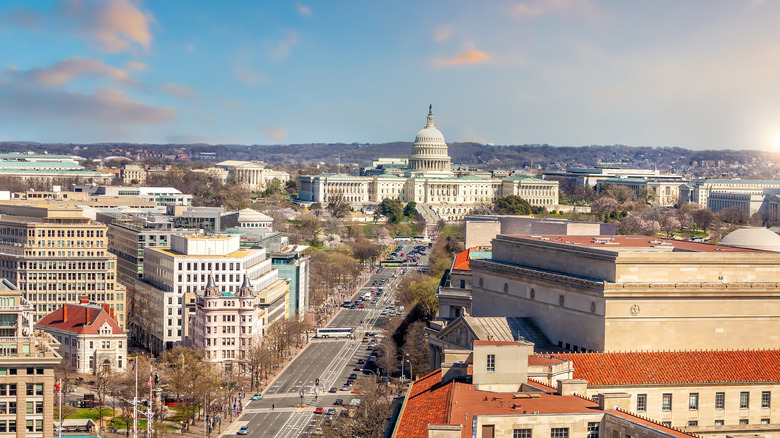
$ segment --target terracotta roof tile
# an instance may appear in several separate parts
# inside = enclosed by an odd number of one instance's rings
[[[574,378],[587,380],[589,386],[618,386],[659,385],[763,383],[780,381],[780,350],[732,350],[728,351],[636,352],[598,353],[556,353],[551,356],[574,362]]]
[[[470,249],[465,250],[458,253],[453,264],[452,270],[455,271],[455,270],[468,271],[470,270],[469,263],[469,258]]]
[[[63,306],[51,313],[43,317],[36,325],[41,328],[52,328],[67,331],[78,334],[99,334],[99,329],[104,323],[108,323],[112,329],[112,334],[125,334],[115,321],[102,308],[91,306],[68,304],[64,304]],[[67,308],[67,318],[63,318],[64,313]]]
[[[442,424],[447,422],[448,413],[450,402],[450,395],[453,381],[442,384],[442,377],[441,368],[416,380],[410,387],[396,426],[395,438],[428,438],[428,432],[427,425],[432,424]]]

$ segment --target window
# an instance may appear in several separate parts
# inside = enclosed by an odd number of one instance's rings
[[[672,399],[672,394],[668,393],[664,393],[662,396],[662,411],[671,411]]]
[[[699,404],[699,394],[697,393],[689,393],[689,410],[698,410]]]
[[[551,438],[568,438],[569,436],[569,428],[552,428],[551,431]]]
[[[724,424],[724,420],[715,420],[715,426],[723,426]]]
[[[740,419],[739,421],[739,425],[747,425],[749,424],[749,420],[747,419]]]
[[[638,394],[637,397],[637,411],[641,412],[646,411],[647,394]]]
[[[618,431],[613,429],[612,438],[621,438],[621,433]]]
[[[671,427],[672,425],[671,421],[662,421],[661,425],[662,424],[665,427]]]
[[[486,371],[489,372],[494,372],[495,370],[495,355],[493,354],[488,354],[487,357],[487,366]]]
[[[770,419],[768,418],[762,418],[761,420],[761,424],[770,424]]]
[[[741,392],[740,395],[740,407],[741,409],[745,409],[749,408],[749,392]]]
[[[725,393],[723,392],[717,392],[715,395],[715,409],[722,410],[724,409],[725,403]]]
[[[599,438],[599,422],[589,422],[587,428],[587,438]]]
[[[698,426],[698,421],[694,420],[691,420],[687,422],[687,426],[690,427],[694,427]]]
[[[532,434],[531,429],[514,429],[513,432],[513,438],[531,438]]]
[[[761,407],[764,408],[770,408],[771,406],[771,392],[769,391],[762,391],[761,400]]]

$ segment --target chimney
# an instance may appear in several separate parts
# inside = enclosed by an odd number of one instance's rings
[[[106,303],[102,303],[101,306],[103,310],[107,313],[110,313],[109,310],[110,309],[108,304]]]
[[[85,308],[85,312],[86,318],[85,325],[89,325],[90,323],[90,307],[86,306]]]
[[[63,314],[62,321],[65,322],[67,321],[68,313],[68,304],[64,304],[63,307]]]
[[[599,409],[607,411],[612,410],[617,410],[630,411],[630,394],[626,393],[598,393],[599,401]]]
[[[561,379],[557,381],[557,391],[558,395],[566,396],[575,395],[579,395],[585,397],[587,396],[587,380],[581,379]]]

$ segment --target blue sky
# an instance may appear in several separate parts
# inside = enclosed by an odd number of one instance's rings
[[[600,1],[578,0],[522,1],[314,1],[310,2],[181,0],[6,0],[0,3],[0,140],[86,143],[112,141],[160,143],[185,142],[260,144],[411,141],[424,124],[428,103],[433,103],[436,122],[448,141],[476,141],[498,144],[546,143],[556,145],[616,144],[687,147],[697,149],[780,149],[780,1]]]

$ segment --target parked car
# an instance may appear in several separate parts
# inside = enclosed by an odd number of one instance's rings
[[[349,375],[349,379],[355,379],[357,378],[357,374],[356,373],[352,373]]]
[[[316,407],[314,413],[317,414],[322,414],[324,410],[324,408],[323,407]]]
[[[331,387],[328,392],[331,393],[335,393],[337,392],[337,388],[335,387]]]
[[[365,360],[363,359],[358,359],[357,362],[357,364],[365,364]]]
[[[342,386],[341,391],[349,391],[349,389],[350,389],[348,384],[346,384]]]
[[[339,398],[337,398],[334,403],[334,405],[338,405],[339,406],[343,405],[343,399]]]
[[[244,425],[245,426],[241,426],[239,430],[237,431],[237,435],[247,435],[248,433],[248,426]]]
[[[335,415],[336,412],[335,408],[332,407],[327,410],[327,415]]]

